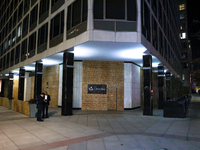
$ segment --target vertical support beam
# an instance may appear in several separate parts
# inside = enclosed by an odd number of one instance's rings
[[[167,88],[166,93],[166,99],[169,100],[170,99],[170,95],[171,91],[170,84],[171,72],[167,71],[166,74],[166,90]]]
[[[0,97],[3,97],[4,95],[4,81],[5,80],[1,79],[1,91],[0,89],[1,93],[0,91]]]
[[[9,75],[8,86],[8,93],[9,105],[9,109],[13,108],[12,107],[13,91],[13,82],[14,74],[10,72],[9,71]]]
[[[74,62],[74,53],[72,53],[69,51],[65,51],[63,55],[63,74],[62,97],[62,110],[61,114],[65,116],[69,115],[73,115],[73,78]]]
[[[163,104],[165,100],[165,96],[164,85],[164,66],[158,66],[158,109],[163,109]]]
[[[143,83],[144,87],[143,92],[144,93],[143,98],[144,102],[143,115],[153,115],[153,103],[151,89],[152,91],[152,56],[150,55],[144,55],[143,58]]]
[[[8,88],[8,99],[11,100],[12,100],[13,96],[13,80],[14,74],[10,72],[9,71],[9,75]]]
[[[23,102],[24,96],[24,85],[25,73],[25,69],[24,68],[20,68],[19,71],[19,81],[18,94],[18,100],[22,100]]]
[[[37,99],[37,98],[40,94],[42,90],[42,77],[43,65],[42,61],[37,61],[35,65],[35,77],[34,92],[34,98]]]

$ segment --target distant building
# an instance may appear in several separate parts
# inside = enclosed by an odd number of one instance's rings
[[[183,70],[182,71],[182,80],[185,86],[191,86],[191,68],[192,56],[191,45],[190,41],[188,37],[188,25],[187,20],[188,22],[187,15],[187,0],[179,0],[180,19],[181,24],[180,25],[180,36],[182,48],[181,51],[181,61]]]

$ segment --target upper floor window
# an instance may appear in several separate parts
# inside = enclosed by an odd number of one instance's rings
[[[23,32],[27,30],[28,30],[29,16],[28,14],[24,19],[23,22]]]
[[[24,0],[24,15],[28,12],[30,5],[30,0]]]
[[[19,5],[18,12],[18,23],[22,17],[23,9],[23,2]]]
[[[187,28],[186,23],[182,23],[180,27],[181,31],[182,30]]]
[[[49,0],[41,0],[40,3],[40,10],[39,17],[40,17],[46,12],[49,10]]]
[[[17,28],[17,38],[21,36],[22,34],[22,23],[20,23]]]
[[[180,15],[180,19],[185,19],[186,17],[186,13],[185,12],[181,12]]]
[[[48,23],[44,24],[38,31],[38,46],[43,45],[41,44],[47,43],[48,28]]]
[[[32,10],[30,16],[30,31],[32,31],[37,25],[37,21],[38,9],[38,5],[36,5]]]
[[[182,79],[184,82],[185,78],[185,74],[182,74]]]
[[[184,32],[185,33],[180,33],[180,39],[186,39],[187,38],[187,34]]]
[[[180,12],[181,10],[185,10],[185,4],[180,4],[179,7]]]
[[[116,19],[125,20],[127,19],[129,21],[136,21],[136,17],[137,15],[136,11],[137,9],[136,0],[115,0],[114,4],[113,1],[114,0],[94,0],[94,19]],[[105,16],[104,17],[104,12],[106,12]]]
[[[181,55],[182,53],[182,58],[188,58],[188,56],[187,52],[182,52]]]
[[[67,26],[67,30],[68,30],[77,25],[87,20],[87,0],[78,0],[76,1],[70,5],[68,7]]]
[[[63,28],[64,30],[63,26],[64,28],[64,9],[63,11],[55,16],[51,21],[51,25],[50,36],[50,40],[55,37],[63,33]]]
[[[59,0],[51,0],[51,6],[55,5],[55,3]]]

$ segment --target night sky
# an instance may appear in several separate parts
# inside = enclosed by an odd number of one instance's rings
[[[191,41],[192,51],[193,55],[193,59],[200,58],[200,10],[199,6],[200,8],[199,0],[188,0],[187,6],[188,12],[188,28],[189,38]]]

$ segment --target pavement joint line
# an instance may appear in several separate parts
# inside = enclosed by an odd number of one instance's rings
[[[4,132],[0,129],[5,136],[11,141],[14,143],[17,148],[19,148],[13,140],[6,134],[4,133],[6,132]],[[12,122],[13,122],[13,121],[12,120]]]
[[[175,119],[174,119],[166,130],[163,134],[163,137],[169,129],[175,121]]]
[[[163,119],[161,118],[159,119],[155,122],[150,125],[152,126],[149,126],[146,130],[142,131],[144,132],[149,129],[154,125],[160,121],[161,120]]]
[[[163,136],[162,134],[152,133],[130,132],[105,132],[103,133],[97,134],[81,137],[70,139],[67,140],[54,142],[40,145],[39,146],[29,147],[22,149],[23,150],[38,150],[39,148],[43,148],[41,149],[46,150],[50,148],[56,148],[70,145],[92,140],[102,138],[103,140],[104,145],[105,147],[105,143],[104,138],[107,137],[115,135],[117,136],[122,135],[142,135],[150,137],[163,137],[169,139],[174,139],[185,140],[187,139],[183,136],[173,135],[165,135]],[[200,140],[200,138],[190,138],[189,141],[194,141],[199,142]],[[136,140],[138,143],[137,139]]]

